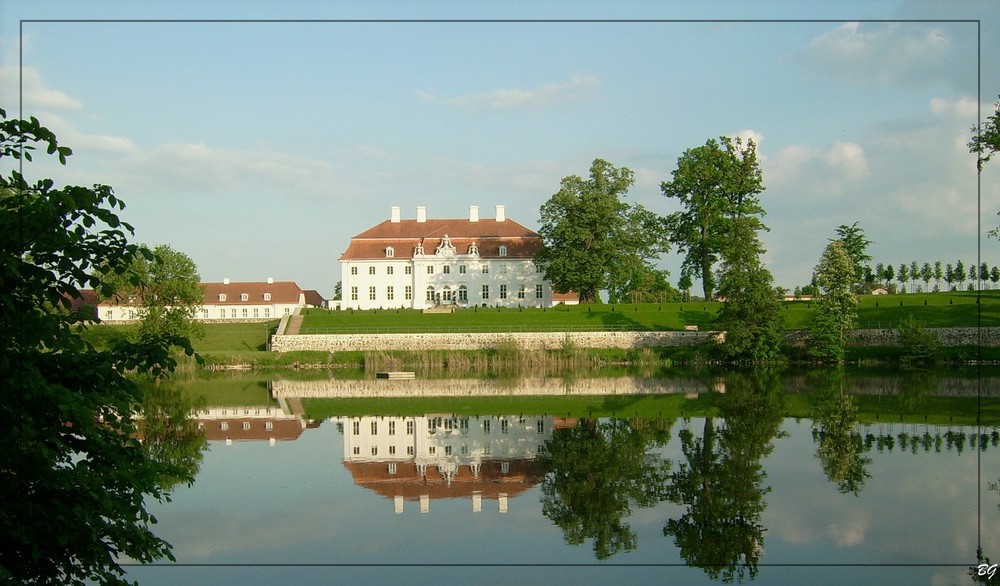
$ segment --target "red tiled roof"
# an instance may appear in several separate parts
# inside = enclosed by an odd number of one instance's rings
[[[286,282],[276,281],[272,283],[262,282],[232,282],[225,284],[220,282],[208,283],[202,283],[204,290],[204,304],[221,305],[237,305],[251,303],[257,304],[268,303],[297,304],[302,291],[295,282]],[[226,294],[225,302],[219,300],[219,294]],[[270,300],[265,301],[264,293],[270,293]],[[240,300],[242,293],[247,295],[247,301]]]
[[[478,247],[480,256],[486,258],[500,258],[499,247],[503,245],[507,246],[507,256],[515,258],[532,258],[542,244],[538,234],[509,219],[501,222],[491,219],[472,222],[467,219],[441,219],[422,222],[414,220],[403,220],[395,223],[387,220],[352,238],[350,245],[340,260],[371,259],[384,259],[386,246],[393,246],[395,258],[410,259],[417,244],[423,244],[424,254],[433,255],[446,234],[459,254],[467,254],[471,244],[475,243]]]
[[[509,460],[509,470],[506,474],[502,473],[499,461],[489,460],[483,462],[477,479],[466,464],[460,466],[449,485],[436,465],[428,465],[426,471],[426,477],[420,475],[414,462],[398,462],[396,474],[389,474],[387,462],[357,462],[345,461],[344,465],[350,472],[356,484],[389,498],[399,495],[408,500],[418,500],[421,495],[428,495],[431,499],[468,497],[477,491],[485,498],[495,498],[502,492],[512,497],[527,490],[541,481],[543,474],[537,463],[532,460]]]
[[[235,417],[226,419],[213,418],[207,419],[200,419],[199,423],[204,425],[203,432],[208,441],[220,441],[229,439],[235,441],[269,440],[273,438],[277,441],[287,441],[296,439],[303,433],[303,422],[298,419],[279,419]],[[228,424],[228,429],[223,430],[220,425],[224,422]],[[272,426],[271,430],[266,429],[266,422],[271,422]],[[249,429],[243,429],[243,423],[249,423]]]

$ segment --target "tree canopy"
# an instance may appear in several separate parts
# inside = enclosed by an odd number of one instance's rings
[[[709,139],[705,145],[686,150],[679,158],[670,182],[661,182],[661,191],[666,197],[678,199],[684,209],[667,216],[668,238],[685,255],[681,268],[682,273],[700,278],[706,300],[712,299],[716,284],[713,268],[727,250],[745,244],[736,239],[739,235],[734,233],[732,224],[738,217],[750,223],[750,232],[767,229],[760,218],[765,214],[756,196],[764,190],[762,176],[757,160],[755,143],[750,139],[744,144],[740,138],[733,139],[723,136],[719,140]]]
[[[200,324],[195,321],[195,312],[203,301],[203,291],[195,263],[189,256],[162,243],[151,250],[145,244],[139,247],[140,254],[135,256],[125,272],[106,271],[99,275],[106,288],[99,296],[105,300],[111,300],[117,304],[135,306],[139,312],[138,336],[165,334],[169,333],[191,337],[201,334]]]
[[[809,351],[814,357],[824,360],[839,362],[843,360],[848,331],[854,327],[857,320],[856,298],[854,292],[854,286],[856,282],[855,264],[844,241],[839,239],[831,242],[826,247],[814,272],[813,280],[822,293],[813,322],[810,327],[811,337]]]
[[[640,205],[625,203],[622,199],[634,182],[634,173],[626,167],[617,168],[605,160],[596,159],[591,166],[589,180],[573,175],[562,179],[560,190],[541,206],[539,233],[544,244],[534,259],[544,268],[545,277],[557,292],[577,291],[583,304],[597,301],[600,290],[625,290],[636,276],[653,269],[652,262],[667,249],[660,218]]]
[[[176,366],[170,350],[175,344],[192,354],[190,343],[182,337],[167,335],[117,342],[111,351],[97,351],[80,337],[79,329],[94,319],[92,312],[73,309],[83,287],[108,292],[98,273],[124,273],[141,251],[128,241],[134,230],[116,215],[125,206],[106,185],[57,187],[49,178],[31,183],[16,169],[0,178],[0,243],[4,249],[0,269],[0,337],[5,350],[0,356],[0,379],[9,396],[0,403],[0,420],[9,434],[7,448],[0,453],[0,497],[5,507],[0,519],[0,580],[6,583],[101,584],[123,583],[119,559],[128,558],[144,563],[171,556],[169,545],[149,530],[155,519],[145,509],[147,499],[167,499],[166,486],[178,481],[191,482],[190,469],[156,458],[136,438],[136,410],[143,392],[125,373],[160,375]],[[12,159],[30,163],[33,151],[40,147],[63,162],[72,152],[34,118],[10,121],[0,108],[0,163]]]

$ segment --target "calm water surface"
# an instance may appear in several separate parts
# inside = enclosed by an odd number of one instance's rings
[[[415,416],[336,416],[305,425],[292,398],[205,407],[199,418],[209,440],[195,485],[175,489],[171,503],[153,505],[157,534],[173,544],[178,563],[129,568],[130,576],[144,584],[210,583],[220,584],[329,583],[393,580],[399,583],[570,584],[631,581],[697,584],[729,581],[768,584],[829,583],[968,584],[980,540],[988,557],[1000,560],[1000,435],[994,427],[873,421],[859,414],[859,395],[826,389],[810,396],[812,418],[787,418],[788,386],[762,389],[744,381],[717,393],[714,416],[641,419],[558,417],[517,413],[456,417],[445,408]]]

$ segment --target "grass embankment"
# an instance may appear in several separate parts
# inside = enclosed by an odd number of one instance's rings
[[[486,366],[497,370],[515,364],[526,369],[544,363],[557,370],[561,368],[583,369],[622,362],[656,364],[699,362],[707,358],[698,348],[673,347],[648,350],[601,350],[565,348],[541,352],[516,352],[516,357],[502,347],[490,352],[338,352],[310,351],[286,353],[266,353],[267,338],[276,330],[277,319],[266,323],[204,324],[204,335],[192,342],[209,367],[243,366],[253,368],[309,366],[330,367],[363,367],[385,371],[412,364],[424,369],[474,370]],[[711,330],[721,303],[686,303],[562,306],[551,308],[465,308],[449,314],[425,314],[417,310],[332,311],[307,309],[300,333],[519,332],[524,331],[649,330],[681,330],[693,324],[703,331]],[[927,327],[1000,327],[1000,291],[985,291],[979,296],[973,292],[864,296],[859,299],[859,327],[893,327],[912,314]],[[784,325],[787,330],[806,329],[815,313],[816,303],[804,301],[782,302]],[[957,362],[979,359],[1000,360],[1000,349],[967,347],[963,348],[942,348],[942,359]],[[852,362],[896,360],[898,348],[849,348],[847,359]],[[131,326],[111,326],[90,327],[85,336],[99,347],[127,333]]]

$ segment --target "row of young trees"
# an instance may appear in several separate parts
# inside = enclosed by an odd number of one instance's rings
[[[887,288],[895,279],[905,293],[908,283],[910,292],[916,291],[918,287],[917,282],[923,282],[923,291],[930,291],[930,281],[934,281],[935,285],[933,290],[940,290],[942,280],[946,283],[949,289],[962,288],[967,279],[972,285],[979,281],[985,285],[991,282],[994,287],[1000,280],[1000,267],[995,265],[991,268],[986,262],[969,264],[967,270],[965,264],[960,260],[953,264],[949,263],[945,264],[940,261],[920,263],[913,261],[909,264],[902,263],[895,267],[891,264],[877,263],[874,268],[867,267],[864,276],[865,283],[871,286],[884,283]]]
[[[607,290],[612,301],[635,300],[637,291],[646,296],[678,293],[668,284],[665,272],[654,268],[655,259],[675,246],[684,255],[680,285],[688,289],[694,276],[701,279],[706,300],[719,296],[727,300],[717,319],[721,328],[727,330],[724,351],[731,358],[761,361],[775,357],[781,345],[780,308],[772,287],[773,278],[760,259],[764,251],[758,233],[768,229],[761,220],[765,213],[757,196],[765,189],[754,142],[722,137],[682,153],[671,179],[660,184],[664,196],[680,200],[683,210],[662,218],[638,204],[629,204],[621,200],[635,181],[632,171],[600,159],[593,161],[588,179],[570,175],[562,180],[560,190],[541,206],[540,230],[544,245],[535,258],[557,292],[577,291],[582,303],[595,302],[601,290]]]

